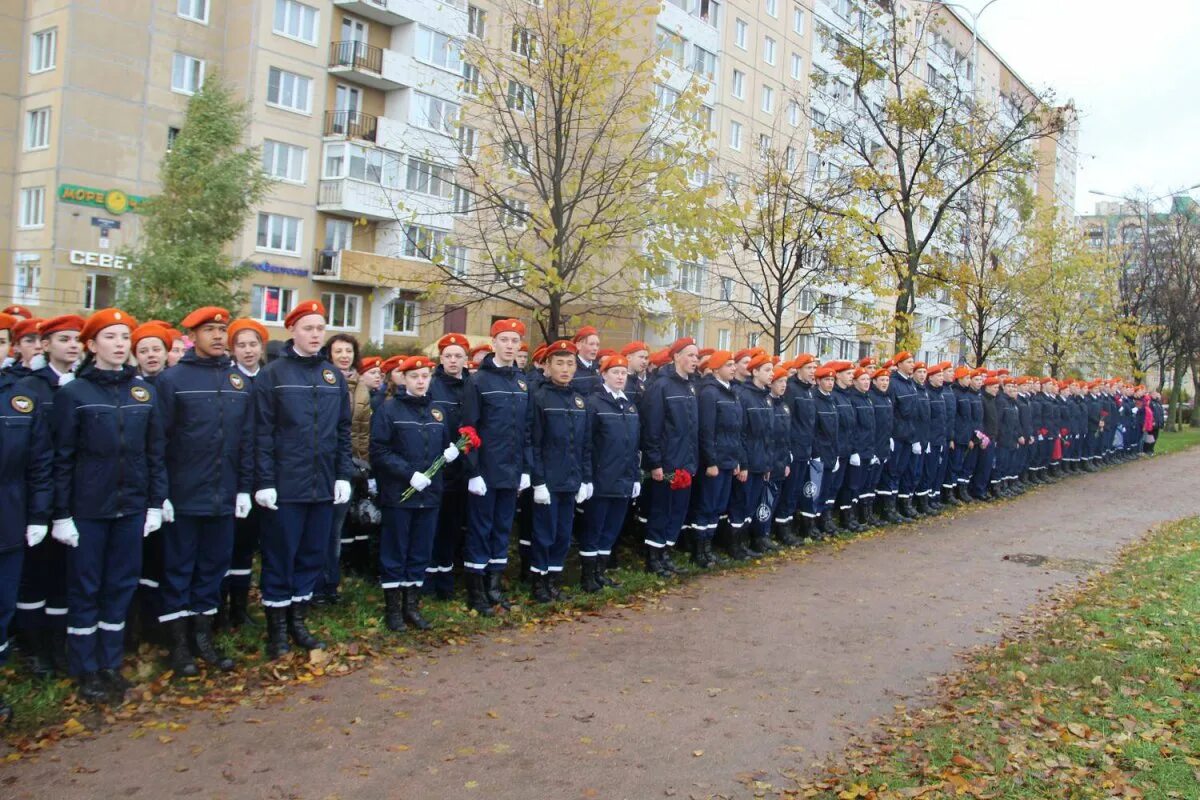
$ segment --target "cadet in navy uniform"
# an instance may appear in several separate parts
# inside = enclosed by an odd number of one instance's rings
[[[518,319],[497,320],[491,327],[493,344],[468,383],[464,393],[462,424],[475,428],[482,442],[480,449],[470,451],[464,460],[468,484],[468,530],[464,554],[469,606],[482,615],[491,616],[494,606],[508,607],[502,592],[502,577],[508,561],[509,538],[519,493],[530,486],[527,428],[528,408],[528,385],[523,374],[513,365],[526,327]]]
[[[48,416],[31,395],[24,393],[13,376],[0,373],[0,501],[4,510],[0,525],[0,666],[6,662],[10,651],[9,633],[17,602],[26,545],[32,551],[45,546],[53,494],[51,472],[53,453],[48,424]],[[5,725],[12,719],[12,709],[0,695],[0,727]]]
[[[79,337],[89,352],[75,380],[60,388],[54,399],[54,520],[51,536],[68,547],[68,652],[70,672],[79,681],[79,696],[86,701],[121,701],[129,685],[120,673],[126,618],[140,572],[142,539],[161,527],[167,480],[163,460],[164,439],[153,387],[136,377],[134,368],[127,365],[135,322],[127,313],[111,308],[96,312],[86,322]]]
[[[900,522],[901,518],[896,512],[893,493],[887,488],[886,477],[887,466],[893,455],[893,405],[888,393],[891,376],[890,370],[885,366],[873,371],[869,394],[874,414],[874,428],[875,434],[874,447],[875,457],[872,461],[867,480],[868,491],[873,492],[877,515],[868,519],[872,524],[878,521],[885,521],[891,523]]]
[[[787,395],[790,366],[786,363],[780,363],[773,369],[769,398],[773,412],[774,424],[772,439],[773,461],[770,480],[766,494],[770,502],[765,502],[761,508],[769,506],[770,514],[769,518],[756,520],[758,533],[762,537],[774,536],[779,543],[786,547],[796,546],[802,543],[795,533],[790,520],[784,524],[779,518],[780,504],[783,500],[784,488],[792,472],[792,411],[791,402]]]
[[[224,308],[210,306],[197,309],[182,320],[182,327],[190,332],[194,345],[175,366],[163,372],[154,387],[165,436],[168,497],[163,506],[164,522],[174,523],[164,530],[160,621],[170,632],[170,668],[183,677],[199,674],[191,651],[209,665],[224,671],[233,670],[234,660],[218,650],[212,638],[214,623],[220,603],[220,587],[232,557],[236,518],[245,518],[250,514],[254,474],[253,412],[251,386],[227,356],[226,345],[230,313]]]
[[[453,440],[446,413],[428,394],[434,361],[424,356],[413,356],[404,360],[397,369],[403,374],[404,390],[384,402],[371,419],[370,462],[378,484],[383,523],[380,545],[380,576],[385,598],[385,622],[390,631],[402,631],[408,624],[423,631],[431,626],[420,614],[420,595],[433,550],[445,470],[440,470],[431,477],[424,474],[440,455],[449,467],[458,459],[459,451]],[[403,496],[411,488],[413,495],[404,501]]]
[[[349,392],[341,372],[320,355],[326,327],[326,310],[321,302],[309,300],[297,304],[284,321],[292,337],[280,356],[263,368],[255,383],[255,503],[276,513],[262,532],[262,595],[267,621],[267,653],[271,660],[289,652],[288,634],[298,646],[311,650],[325,646],[307,628],[307,611],[325,563],[332,526],[333,505],[348,502],[351,492],[351,412]]]
[[[982,382],[983,391],[981,395],[982,415],[981,432],[983,436],[980,441],[981,452],[976,467],[971,486],[972,495],[978,500],[989,500],[993,498],[989,492],[993,473],[997,462],[997,444],[1000,421],[1000,410],[997,403],[1000,379],[996,376],[988,376]]]
[[[643,395],[642,406],[642,466],[651,476],[646,488],[646,570],[660,576],[673,574],[677,571],[669,556],[669,550],[676,542],[688,511],[691,487],[671,489],[669,476],[683,470],[694,477],[698,467],[698,407],[695,384],[692,380],[699,360],[699,351],[693,338],[685,337],[675,341],[667,351],[670,362],[661,367]]]
[[[560,599],[563,567],[570,543],[576,505],[587,501],[592,495],[591,441],[585,399],[572,382],[576,369],[577,350],[573,342],[561,340],[551,343],[546,352],[548,380],[535,390],[530,400],[529,431],[534,508],[530,558],[533,600],[543,603]]]
[[[733,481],[744,458],[742,447],[743,411],[733,383],[735,366],[732,354],[724,350],[715,350],[709,357],[710,372],[700,380],[697,395],[698,415],[699,471],[693,482],[692,493],[693,559],[700,567],[711,567],[716,561],[712,551],[712,542],[721,519],[729,508]],[[740,536],[742,524],[731,519],[730,555],[737,558],[749,557]]]
[[[628,373],[624,392],[635,405],[640,404],[640,400],[647,384],[647,369],[649,354],[648,346],[642,341],[636,341],[626,344],[620,351],[620,355],[628,361]]]
[[[925,382],[925,389],[929,404],[929,418],[927,438],[928,452],[924,461],[924,475],[922,481],[922,488],[926,493],[926,503],[928,511],[936,514],[942,509],[941,502],[942,488],[941,483],[942,467],[947,459],[946,452],[947,448],[946,421],[947,408],[944,398],[949,391],[943,384],[943,370],[948,364],[939,363],[928,366]]]
[[[955,438],[956,433],[958,396],[955,391],[954,374],[955,370],[952,362],[947,361],[940,364],[943,388],[941,394],[945,409],[944,426],[942,438],[943,448],[940,468],[934,491],[940,491],[939,503],[945,506],[954,507],[961,504],[956,495],[957,485],[954,470],[953,459],[957,446]]]
[[[600,347],[600,339],[597,329],[592,326],[584,326],[577,331],[572,341],[577,349],[575,374],[571,385],[582,395],[587,396],[601,387],[602,381],[599,370],[598,354]],[[547,351],[547,357],[551,352]]]
[[[931,406],[926,383],[928,368],[925,362],[918,361],[914,364],[913,385],[916,391],[916,400],[917,418],[914,436],[920,449],[916,456],[914,480],[913,507],[915,511],[915,516],[919,517],[929,513],[928,502],[928,489],[925,483],[927,462],[931,451],[931,444],[929,439]]]
[[[826,504],[831,513],[825,533],[835,533],[841,528],[844,521],[847,530],[855,531],[859,529],[851,514],[853,506],[852,499],[843,492],[847,481],[848,464],[858,437],[856,413],[846,394],[852,383],[855,366],[852,362],[839,360],[826,363],[834,372],[834,385],[831,391],[831,399],[838,418],[837,454],[833,466],[837,468],[826,475],[827,483]]]
[[[998,433],[996,445],[996,462],[990,482],[990,490],[993,497],[1000,498],[1012,497],[1011,488],[1013,466],[1019,447],[1019,440],[1023,438],[1020,429],[1019,411],[1015,401],[1016,384],[1008,377],[1004,376],[1000,378],[1000,392],[995,399],[998,419]]]
[[[34,317],[18,320],[12,327],[12,346],[13,361],[2,370],[10,376],[18,380],[26,377],[41,365],[42,341],[40,329],[45,320]],[[8,354],[8,347],[3,352]]]
[[[23,565],[17,603],[17,628],[25,641],[32,672],[42,678],[57,670],[66,673],[66,618],[67,614],[66,579],[67,547],[54,539],[44,537],[40,544],[30,546]],[[40,328],[46,364],[20,381],[17,392],[32,399],[39,415],[43,417],[48,439],[53,442],[53,399],[59,388],[74,379],[73,369],[81,354],[79,335],[85,321],[77,315],[65,315],[43,320]]]
[[[730,526],[742,549],[754,557],[778,548],[766,535],[755,535],[759,531],[753,524],[765,491],[775,459],[774,424],[774,413],[769,397],[769,388],[774,370],[771,358],[762,352],[753,356],[747,365],[749,376],[746,383],[735,384],[735,393],[741,405],[742,415],[740,427],[739,468],[733,485],[729,503]]]
[[[895,369],[889,384],[889,394],[893,402],[893,434],[894,446],[889,463],[888,480],[888,490],[896,493],[898,514],[907,519],[914,519],[918,516],[913,499],[920,460],[924,449],[923,442],[918,439],[919,409],[917,390],[912,377],[915,369],[915,362],[911,353],[903,350],[894,357]]]
[[[847,477],[843,489],[850,498],[852,507],[847,513],[842,525],[851,530],[863,530],[871,524],[871,509],[874,498],[874,492],[868,481],[873,466],[878,462],[876,450],[877,438],[875,431],[875,411],[870,394],[872,370],[859,366],[853,373],[853,383],[845,393],[855,412],[854,440],[851,446],[852,454],[848,460]]]
[[[819,490],[816,495],[815,507],[821,515],[815,531],[822,536],[836,534],[836,526],[833,520],[833,508],[837,491],[840,487],[840,436],[847,433],[840,430],[839,410],[833,396],[838,362],[831,362],[822,366],[815,371],[816,385],[813,395],[816,412],[816,423],[813,453],[813,461],[820,465],[820,477]]]
[[[814,523],[819,516],[812,478],[819,477],[819,468],[813,465],[816,419],[816,408],[813,397],[815,389],[813,384],[817,365],[814,355],[803,353],[791,362],[797,371],[788,380],[787,396],[790,402],[792,422],[791,449],[792,456],[791,473],[783,488],[783,498],[777,517],[785,520],[789,518],[799,523],[793,526],[798,536],[807,539],[812,537]]]
[[[591,445],[593,494],[585,507],[584,533],[579,544],[581,563],[581,588],[586,592],[595,592],[606,586],[616,586],[616,582],[606,576],[612,552],[632,501],[637,500],[641,492],[640,455],[640,418],[635,402],[627,395],[628,359],[618,354],[603,360],[601,364],[603,387],[586,398]]]
[[[427,585],[439,599],[450,599],[454,593],[454,581],[453,570],[456,562],[461,561],[461,551],[465,535],[467,502],[466,481],[461,462],[455,462],[444,467],[442,497],[431,561],[427,569]],[[469,341],[463,333],[447,333],[438,340],[439,363],[432,375],[428,393],[434,407],[440,410],[444,416],[444,423],[452,439],[458,439],[457,432],[461,424],[463,394],[466,386],[466,366]]]

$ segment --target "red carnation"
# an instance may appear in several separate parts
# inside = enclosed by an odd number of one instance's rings
[[[482,443],[480,438],[475,428],[470,426],[463,426],[458,429],[461,438],[466,439],[466,441],[461,448],[464,454],[480,447]]]
[[[679,490],[687,488],[692,484],[692,476],[686,469],[678,468],[673,474],[669,487],[672,490]]]

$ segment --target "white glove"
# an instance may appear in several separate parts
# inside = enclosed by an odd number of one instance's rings
[[[70,547],[77,547],[79,542],[79,532],[72,518],[66,518],[53,521],[51,533],[51,537],[55,540]]]
[[[375,478],[370,478],[367,483],[368,491],[371,495],[376,495],[378,490],[377,489],[377,482]]]
[[[269,488],[256,491],[254,497],[254,501],[260,506],[272,510],[277,510],[277,491],[273,488]]]
[[[931,443],[927,443],[925,444],[924,453],[928,455],[931,451]]]
[[[334,497],[333,500],[334,504],[343,504],[349,502],[351,495],[351,486],[349,481],[343,480],[335,480],[333,493]]]
[[[415,472],[410,480],[410,486],[418,492],[420,492],[427,488],[431,484],[432,480],[421,472]]]
[[[857,467],[861,465],[861,459],[859,453],[854,453],[850,455],[849,461],[850,465]]]
[[[876,465],[880,463],[880,459],[877,456],[873,456],[870,461],[870,465]]]
[[[835,474],[840,468],[840,457],[837,457],[833,466],[832,471]]]
[[[594,494],[594,487],[593,483],[589,482],[585,485],[587,489],[587,495],[586,500],[590,500]]]
[[[636,481],[632,485],[631,495],[631,499],[636,499],[640,496],[641,490],[641,483]]]
[[[921,454],[922,448],[920,443],[914,442],[911,448],[912,453],[917,454]]]
[[[237,493],[235,499],[235,518],[240,519],[244,519],[248,517],[252,507],[251,498],[248,493]]]
[[[452,463],[456,460],[460,452],[456,445],[450,444],[443,452],[444,459],[447,464]]]
[[[544,484],[540,484],[537,486],[533,487],[533,503],[541,505],[549,505],[551,501],[551,496],[547,486]]]
[[[581,484],[576,494],[575,499],[576,505],[585,502],[590,498],[591,494],[590,484],[582,483]]]
[[[175,512],[172,504],[170,500],[166,499],[163,503],[161,511],[161,520],[165,523],[173,523],[175,520]]]
[[[48,532],[48,526],[44,525],[35,525],[31,524],[26,527],[26,540],[29,547],[34,547],[41,543],[45,538]]]
[[[162,527],[163,519],[163,512],[161,508],[151,508],[146,511],[145,522],[143,530],[143,536],[147,537],[152,533],[158,530]]]
[[[1037,441],[1042,442],[1040,441],[1044,441],[1044,439],[1042,435],[1038,435],[1037,437]]]
[[[486,484],[482,476],[477,476],[477,477],[470,479],[468,483],[468,492],[477,496],[483,496],[486,494],[487,490]]]
[[[894,446],[894,439],[890,438],[889,439],[889,451],[894,451],[895,447]]]
[[[525,473],[521,473],[518,490],[519,493],[531,487],[531,482],[529,474]]]
[[[822,464],[822,462],[821,458],[817,457],[813,457],[812,459],[811,457],[811,462],[817,464]]]

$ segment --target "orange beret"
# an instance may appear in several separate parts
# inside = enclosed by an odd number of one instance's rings
[[[828,362],[827,366],[831,368],[835,373],[849,370],[854,368],[854,364],[851,361],[837,360],[835,361]]]
[[[360,373],[364,373],[368,371],[380,367],[384,360],[378,356],[367,356],[360,359],[358,370]]]
[[[628,356],[640,351],[648,351],[649,349],[645,343],[641,341],[633,341],[621,348],[620,354],[624,356]]]
[[[228,323],[232,317],[226,309],[213,306],[206,306],[194,310],[183,319],[181,325],[185,329],[194,329],[211,322],[218,323]]]
[[[927,367],[924,361],[916,361],[914,364],[914,371],[921,370],[927,370]]]
[[[92,339],[103,329],[113,325],[124,325],[132,332],[137,326],[137,320],[125,312],[115,308],[106,308],[95,312],[87,319],[80,333],[80,340],[84,343]]]
[[[872,371],[864,367],[859,367],[854,370],[853,377],[856,381],[860,377],[864,375],[870,375]]]
[[[407,357],[402,355],[396,355],[383,360],[380,365],[381,370],[385,376],[389,375],[400,366],[405,361]]]
[[[1001,368],[996,370],[995,372],[997,376],[1005,376],[1010,374],[1010,370],[1005,368]]]
[[[996,385],[1000,383],[1000,378],[996,376],[992,376],[986,378],[983,383],[984,386]]]
[[[699,349],[699,354],[701,358],[709,356],[715,352],[715,348],[707,347]]]
[[[286,317],[284,323],[286,328],[292,328],[302,317],[314,314],[320,315],[324,320],[326,317],[326,310],[323,304],[317,300],[306,300],[296,305]]]
[[[1042,378],[1040,382],[1043,384],[1056,384],[1057,382],[1055,378],[1047,376],[1047,377]]]
[[[683,337],[678,339],[670,346],[669,351],[670,355],[672,356],[680,352],[690,346],[695,346],[696,343],[693,337]]]
[[[139,326],[132,331],[131,341],[132,347],[136,349],[138,345],[142,340],[150,338],[157,338],[161,340],[166,348],[170,348],[174,339],[171,330],[156,324],[146,323]]]
[[[902,351],[894,355],[893,360],[892,358],[893,363],[897,365],[905,361],[913,358],[913,354],[908,351]]]
[[[740,361],[744,358],[752,358],[755,353],[755,348],[745,348],[738,351],[732,356],[735,361]]]
[[[230,323],[227,330],[227,336],[230,343],[234,342],[238,333],[245,330],[249,330],[255,333],[264,344],[269,338],[269,334],[265,326],[255,320],[248,318],[239,318]]]
[[[875,363],[875,359],[872,357],[866,357],[861,359],[860,359],[858,363],[860,367],[865,368],[873,366]]]
[[[770,356],[763,353],[758,353],[752,357],[747,367],[750,370],[755,370],[764,365],[765,364],[772,364]]]
[[[727,350],[713,350],[709,357],[709,365],[713,368],[723,366],[728,362],[733,359],[733,355]]]
[[[32,312],[26,307],[14,304],[3,309],[3,313],[16,317],[28,319],[33,317]]]
[[[600,349],[597,354],[599,358],[603,358],[619,354],[615,349],[610,348]]]
[[[888,368],[881,368],[874,371],[872,375],[872,380],[877,379],[881,377],[890,377],[890,372]]]
[[[834,377],[835,371],[831,365],[825,365],[817,368],[815,376],[818,379],[829,378]]]
[[[973,374],[973,370],[971,368],[964,366],[959,366],[954,372],[954,379],[958,380],[965,377],[969,377]]]
[[[928,368],[930,372],[943,372],[953,368],[952,362],[948,361],[942,361]]]
[[[671,353],[669,349],[665,348],[650,355],[649,360],[650,364],[659,367],[666,365],[671,360]]]
[[[596,328],[592,326],[583,326],[576,332],[572,340],[574,342],[578,342],[590,336],[594,335],[598,336],[598,332]]]
[[[792,363],[795,368],[799,369],[812,362],[815,361],[815,356],[808,353],[802,353],[794,359]]]
[[[0,312],[0,330],[11,330],[17,322],[17,317],[8,313]]]
[[[566,339],[561,339],[549,345],[546,350],[546,357],[568,353],[574,356],[578,351],[574,342]]]
[[[482,343],[471,348],[468,355],[473,358],[477,354],[481,352],[493,352],[492,344]]]
[[[510,318],[508,319],[498,320],[492,324],[490,331],[490,335],[494,337],[502,333],[509,332],[516,332],[522,339],[526,333],[526,326],[519,320]]]
[[[546,347],[544,343],[536,348],[532,354],[532,358],[535,363],[540,363],[544,360]]]
[[[459,346],[465,351],[469,348],[469,341],[465,335],[460,333],[448,333],[443,336],[437,341],[436,346],[439,353],[449,346]]]
[[[895,365],[895,359],[888,359],[883,363],[882,368],[887,369],[892,369]]]
[[[38,335],[40,331],[40,327],[45,321],[35,317],[21,319],[12,327],[12,337],[14,342],[31,335]]]
[[[67,331],[81,331],[85,323],[84,319],[80,316],[71,314],[72,315],[63,315],[44,320],[42,324],[39,328],[39,332],[43,338],[55,333]]]
[[[628,367],[628,360],[623,356],[618,354],[609,356],[601,360],[600,371],[605,372],[612,368],[619,367]]]
[[[779,365],[774,370],[772,374],[772,382],[781,379],[785,379],[789,376],[788,368],[783,365]]]
[[[435,365],[432,359],[423,355],[413,355],[405,358],[402,363],[398,365],[397,369],[402,372],[426,368],[432,369]]]

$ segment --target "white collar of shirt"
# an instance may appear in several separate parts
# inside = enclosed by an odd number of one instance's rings
[[[714,379],[722,386],[727,389],[731,389],[731,383],[722,380],[714,375]]]
[[[578,360],[584,367],[591,368],[593,363],[593,362],[589,361],[577,356]]]
[[[607,392],[615,399],[623,400],[627,399],[624,392],[616,391],[612,390],[606,383],[604,387]]]
[[[240,362],[236,364],[238,370],[248,377],[252,378],[256,376],[261,369],[261,367],[253,372],[248,371]]]

